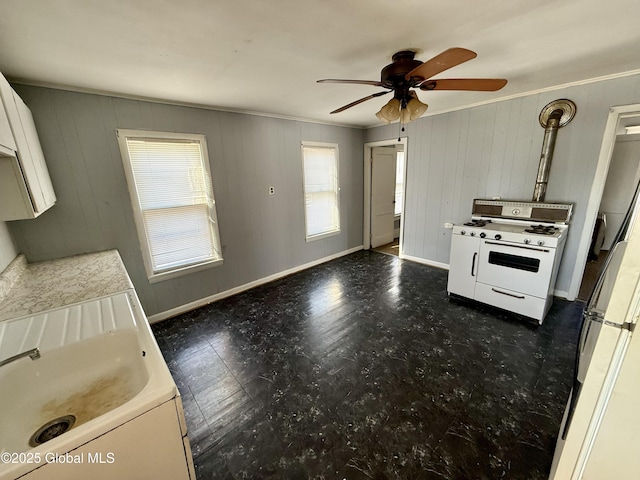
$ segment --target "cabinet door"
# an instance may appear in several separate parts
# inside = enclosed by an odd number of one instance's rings
[[[18,95],[14,92],[12,92],[22,131],[20,135],[14,133],[18,149],[19,158],[26,178],[30,193],[34,203],[34,208],[36,216],[43,212],[54,204],[56,199],[44,157],[31,112]]]
[[[0,103],[0,155],[15,155],[16,146],[11,129],[8,118],[4,109],[4,106]]]
[[[452,293],[473,299],[475,290],[478,261],[478,255],[480,243],[480,239],[475,237],[457,235],[452,235],[449,267],[448,288],[448,292]]]
[[[0,219],[5,220],[10,220],[30,218],[36,217],[53,205],[56,199],[53,189],[31,113],[20,97],[13,90],[4,77],[0,73],[0,96],[9,124],[15,147],[12,155],[2,157],[2,200],[0,204]],[[19,195],[8,192],[19,191]]]

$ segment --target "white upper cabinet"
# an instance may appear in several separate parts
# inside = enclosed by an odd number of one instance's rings
[[[2,104],[0,111],[0,221],[35,218],[55,204],[56,199],[31,113],[20,97],[13,90],[4,77],[0,73],[0,97]]]
[[[5,108],[0,108],[0,156],[11,156],[15,155],[16,146],[11,129],[8,118],[4,109]]]

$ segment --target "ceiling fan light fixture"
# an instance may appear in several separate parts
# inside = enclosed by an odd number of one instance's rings
[[[380,116],[388,123],[390,123],[396,120],[400,117],[400,110],[401,104],[399,99],[394,97],[388,103],[383,106],[379,112]]]
[[[382,110],[380,110],[375,114],[378,119],[383,122],[387,124],[391,123],[390,120],[389,120],[383,115]]]
[[[422,116],[426,112],[428,105],[420,101],[417,97],[412,97],[409,101],[405,110],[407,110],[409,115],[409,121],[415,120]]]

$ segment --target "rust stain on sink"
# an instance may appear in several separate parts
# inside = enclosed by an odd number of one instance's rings
[[[73,415],[77,418],[73,428],[106,413],[123,404],[135,396],[137,392],[133,387],[130,380],[131,374],[125,367],[117,371],[104,376],[89,383],[81,390],[74,392],[62,400],[51,400],[43,405],[41,411],[43,424],[52,419],[65,415]]]

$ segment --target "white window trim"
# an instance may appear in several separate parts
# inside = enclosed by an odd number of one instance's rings
[[[336,143],[316,142],[308,141],[302,141],[301,146],[302,174],[303,188],[302,193],[303,199],[305,227],[305,241],[308,243],[334,236],[340,235],[341,231],[341,220],[340,195],[341,191],[339,174],[340,170],[339,156],[339,145]],[[336,170],[337,192],[338,224],[338,229],[324,233],[312,235],[307,235],[307,213],[305,193],[304,166],[304,147],[317,147],[334,148],[336,152]]]
[[[115,129],[120,149],[132,207],[136,229],[144,264],[148,279],[151,284],[218,266],[223,264],[223,258],[216,259],[183,266],[160,272],[154,272],[149,243],[147,237],[142,212],[139,205],[139,198],[135,183],[134,174],[126,141],[126,137],[135,138],[141,138],[183,140],[200,141],[201,151],[205,172],[209,179],[213,195],[212,177],[210,170],[207,144],[205,136],[200,134],[194,134],[127,129]],[[216,207],[211,210],[213,222],[212,226],[215,239],[220,243]]]

